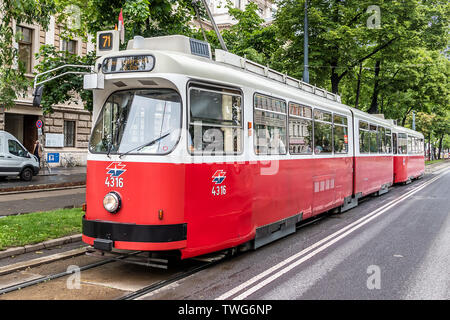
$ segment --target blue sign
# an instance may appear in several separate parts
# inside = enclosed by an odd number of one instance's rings
[[[41,122],[43,121],[39,120],[36,122],[36,126],[38,129],[42,128],[43,123]]]
[[[47,162],[50,163],[59,163],[59,158],[60,154],[58,153],[48,153],[47,156]]]

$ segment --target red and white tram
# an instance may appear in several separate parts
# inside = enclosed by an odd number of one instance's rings
[[[423,176],[425,164],[424,159],[424,136],[420,133],[406,128],[395,126],[393,135],[394,145],[398,146],[394,150],[394,183],[408,183],[412,180]]]
[[[212,60],[208,43],[180,36],[171,36],[148,39],[138,38],[129,42],[127,50],[108,53],[97,59],[96,73],[85,77],[85,86],[94,90],[94,124],[90,141],[87,168],[86,214],[83,218],[83,241],[101,250],[123,249],[178,253],[182,259],[243,245],[255,248],[294,232],[296,223],[332,209],[345,211],[357,205],[359,197],[374,193],[385,193],[393,183],[420,176],[424,170],[423,148],[418,147],[423,136],[416,132],[395,126],[391,122],[343,105],[338,96],[219,49]],[[395,152],[403,147],[403,133],[412,138],[411,145],[414,154],[400,155]]]

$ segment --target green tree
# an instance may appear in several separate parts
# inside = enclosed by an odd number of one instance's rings
[[[402,61],[408,48],[422,46],[435,50],[446,46],[448,29],[448,2],[436,0],[424,2],[419,0],[397,1],[364,1],[336,0],[332,1],[318,0],[309,0],[309,47],[311,82],[330,88],[332,92],[339,93],[342,80],[349,75],[351,79],[361,79],[359,71],[369,67],[373,72],[372,80],[371,111],[377,112],[381,74],[386,61]],[[297,76],[303,73],[304,1],[288,0],[280,0],[276,21],[282,39],[285,43],[285,50],[281,51],[278,64],[284,72],[289,71]],[[380,11],[370,10],[375,5]],[[379,26],[370,19],[379,20]]]
[[[40,24],[43,28],[47,28],[51,16],[55,10],[55,5],[53,0],[2,0],[0,3],[0,94],[0,106],[7,109],[11,108],[15,105],[15,101],[21,94],[24,95],[31,81],[25,75],[25,66],[18,58],[18,50],[13,44],[14,40],[18,41],[21,35],[13,29],[13,24],[27,23],[31,24],[36,23]]]
[[[136,35],[147,37],[174,34],[182,34],[189,35],[194,32],[188,24],[194,18],[195,13],[190,0],[182,0],[178,1],[174,0],[55,0],[58,6],[58,22],[65,24],[72,12],[64,9],[74,5],[80,8],[80,23],[73,27],[65,25],[65,34],[69,36],[74,35],[87,37],[88,33],[94,35],[99,31],[113,29],[118,24],[118,18],[121,8],[123,12],[126,42],[131,39]]]
[[[71,74],[50,81],[44,84],[44,88],[41,103],[44,115],[53,112],[52,107],[57,104],[68,103],[78,104],[79,98],[83,101],[85,109],[92,111],[93,106],[92,95],[92,91],[83,90],[83,77],[79,75]],[[81,57],[75,54],[71,54],[66,51],[57,51],[55,47],[51,45],[43,45],[36,57],[42,61],[36,68],[39,73],[59,67],[67,64],[78,65],[94,65],[96,57],[95,52],[91,52],[86,55]],[[42,81],[56,75],[50,73],[38,79]],[[87,72],[86,68],[71,68],[71,71]],[[63,73],[68,70],[62,70]]]
[[[190,1],[186,0],[178,1],[168,0],[64,0],[56,0],[57,21],[64,27],[61,36],[65,39],[70,39],[75,36],[81,36],[86,40],[89,34],[95,35],[97,31],[114,29],[118,22],[118,18],[121,8],[123,12],[125,31],[125,43],[122,48],[126,46],[127,41],[137,35],[148,37],[173,34],[182,34],[191,36],[197,33],[190,27],[189,22],[193,19],[195,12]],[[92,93],[83,89],[83,78],[78,75],[70,75],[45,83],[44,92],[41,103],[44,113],[52,113],[54,105],[67,102],[76,103],[76,98],[81,97],[86,109],[92,110]],[[66,64],[93,65],[95,61],[95,52],[91,52],[85,57],[81,57],[57,50],[52,46],[43,46],[37,56],[42,61],[36,68],[38,72],[43,72]],[[73,11],[69,9],[74,7],[79,9],[77,23],[73,24],[66,23],[72,19]],[[61,70],[41,78],[41,80],[63,73],[68,70]],[[75,70],[73,71],[86,71],[86,69]]]
[[[272,24],[266,25],[264,19],[260,18],[258,14],[258,5],[250,1],[246,6],[244,11],[234,7],[229,1],[227,7],[229,15],[237,22],[229,28],[222,31],[222,36],[226,44],[229,51],[233,53],[264,65],[268,65],[272,64],[272,60],[274,53],[279,47],[280,43],[277,38],[277,30],[276,26]],[[210,42],[213,48],[221,48],[214,30],[206,32],[208,42]],[[202,40],[202,34],[198,31],[196,37]]]

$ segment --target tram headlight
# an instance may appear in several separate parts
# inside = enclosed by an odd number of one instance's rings
[[[103,200],[103,205],[105,209],[106,210],[111,213],[115,213],[120,209],[121,205],[121,199],[119,194],[115,192],[108,192],[110,193],[106,194]]]

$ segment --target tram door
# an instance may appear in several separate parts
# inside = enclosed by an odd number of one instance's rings
[[[393,154],[397,154],[397,133],[393,133]]]

